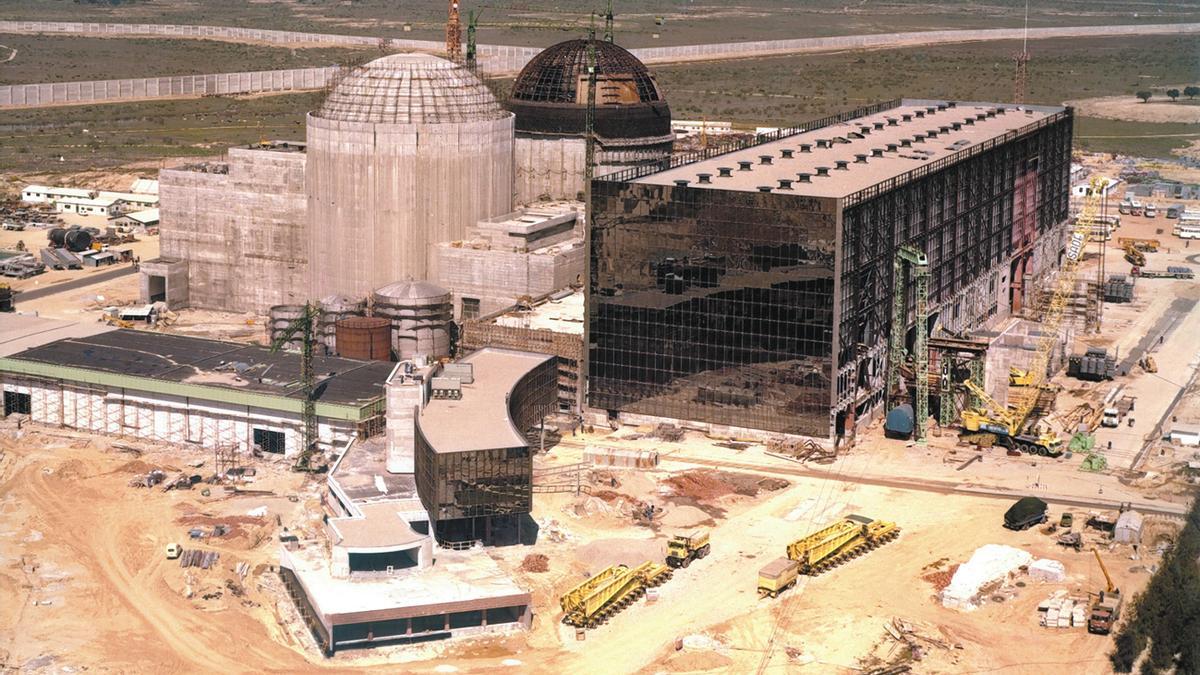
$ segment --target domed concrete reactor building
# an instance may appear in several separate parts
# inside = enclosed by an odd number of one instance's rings
[[[307,172],[308,204],[309,296],[318,298],[333,292],[360,295],[399,279],[426,279],[435,276],[429,262],[432,244],[463,238],[476,221],[512,211],[513,173],[513,118],[474,74],[458,64],[427,54],[396,54],[377,59],[353,70],[335,86],[320,108],[307,116],[308,154]]]
[[[594,49],[597,87],[595,98],[596,176],[631,167],[654,163],[670,156],[673,142],[670,108],[646,66],[629,51],[607,40],[576,39],[555,44],[535,56],[516,78],[506,107],[516,114],[517,200],[523,204],[543,199],[576,199],[584,188],[587,123],[589,46]]]

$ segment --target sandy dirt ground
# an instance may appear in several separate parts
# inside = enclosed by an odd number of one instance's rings
[[[227,496],[220,485],[210,492],[130,488],[127,481],[153,467],[204,474],[212,464],[204,453],[148,446],[135,455],[128,439],[95,438],[27,425],[20,431],[10,419],[0,431],[0,637],[0,664],[26,672],[61,672],[84,667],[102,672],[359,670],[389,664],[409,672],[748,672],[765,663],[774,672],[850,673],[865,665],[901,660],[908,651],[889,638],[882,624],[899,616],[949,648],[931,647],[913,671],[935,673],[989,671],[1036,673],[1073,666],[1072,672],[1103,673],[1109,640],[1077,629],[1051,631],[1037,626],[1036,604],[1058,588],[1084,595],[1102,582],[1093,557],[1060,549],[1040,531],[1010,532],[999,525],[1008,500],[857,485],[757,471],[720,472],[676,462],[655,471],[596,471],[588,478],[592,495],[537,495],[534,515],[541,529],[538,544],[489,550],[535,596],[534,630],[491,637],[340,653],[332,659],[320,659],[274,575],[275,537],[283,526],[302,533],[319,529],[318,486],[276,465],[259,464],[258,488],[275,495]],[[609,564],[661,558],[667,535],[698,526],[712,528],[713,552],[660,587],[656,601],[639,601],[581,639],[559,621],[558,594]],[[811,581],[772,602],[755,593],[757,567],[783,554],[786,543],[836,517],[853,513],[896,520],[904,530],[900,539]],[[993,592],[980,610],[968,614],[940,607],[931,576],[969,558],[976,546],[1003,543],[1064,562],[1069,576],[1062,584],[1042,584],[1023,577]],[[1143,586],[1157,557],[1129,561],[1130,550],[1100,545],[1119,586],[1129,593]],[[166,542],[221,552],[219,564],[211,570],[182,570],[162,554]],[[850,453],[828,468],[837,477],[852,477],[871,469],[872,453]],[[186,537],[188,527],[234,524],[230,534],[196,543]],[[551,465],[577,462],[581,448],[563,443],[540,461]],[[679,452],[731,452],[690,433]],[[658,508],[654,523],[635,522],[631,513],[648,502]],[[546,555],[545,572],[520,569],[530,553]],[[621,438],[596,435],[575,441],[621,445]],[[988,460],[989,472],[1024,476]],[[268,518],[249,518],[246,511],[267,505]],[[241,562],[251,567],[244,580],[234,571]]]
[[[1092,98],[1066,102],[1066,105],[1074,106],[1078,115],[1090,117],[1141,122],[1160,123],[1182,123],[1193,124],[1200,123],[1200,101],[1191,101],[1183,97],[1173,102],[1161,91],[1156,91],[1154,97],[1144,103],[1139,99],[1131,95]]]

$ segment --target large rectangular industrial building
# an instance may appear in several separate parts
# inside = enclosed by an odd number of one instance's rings
[[[902,244],[920,249],[930,258],[930,324],[954,330],[976,329],[1028,302],[1036,278],[1054,269],[1065,244],[1073,115],[1070,108],[905,99],[876,105],[755,138],[753,142],[675,157],[658,167],[643,167],[595,179],[593,186],[587,294],[587,405],[593,413],[633,423],[662,418],[684,420],[717,430],[748,430],[835,439],[880,411],[884,398],[893,291],[893,259]],[[904,289],[907,308],[913,307],[912,289]]]

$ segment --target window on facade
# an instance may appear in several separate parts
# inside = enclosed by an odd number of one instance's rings
[[[16,414],[23,414],[27,415],[31,414],[31,394],[23,393],[4,391],[4,412],[5,416]]]
[[[277,431],[255,428],[253,431],[253,443],[263,451],[272,453],[281,454],[285,453],[286,443],[286,438],[284,433]]]
[[[480,315],[480,300],[475,298],[470,298],[464,297],[462,300],[461,318],[463,321],[477,319]]]

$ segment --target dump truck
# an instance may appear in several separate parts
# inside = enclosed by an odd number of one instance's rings
[[[687,568],[693,560],[702,559],[710,553],[709,532],[705,530],[701,530],[684,535],[675,535],[668,542],[666,562],[671,568]]]
[[[1088,621],[1088,632],[1101,635],[1108,635],[1112,630],[1119,617],[1123,601],[1120,591],[1114,585],[1097,549],[1092,549],[1106,581],[1106,589],[1100,592],[1097,601],[1093,604]]]
[[[760,596],[774,598],[784,591],[793,587],[796,583],[798,577],[799,563],[794,560],[784,557],[775,560],[760,569],[758,576],[758,592]]]
[[[850,515],[788,545],[786,557],[799,563],[800,573],[814,576],[894,539],[899,536],[900,530],[894,522],[875,520],[858,515]]]
[[[661,563],[647,562],[633,568],[623,565],[611,566],[576,586],[560,597],[560,606],[564,612],[563,623],[582,628],[591,628],[603,622],[644,595],[647,588],[659,586],[671,577],[671,568]]]

